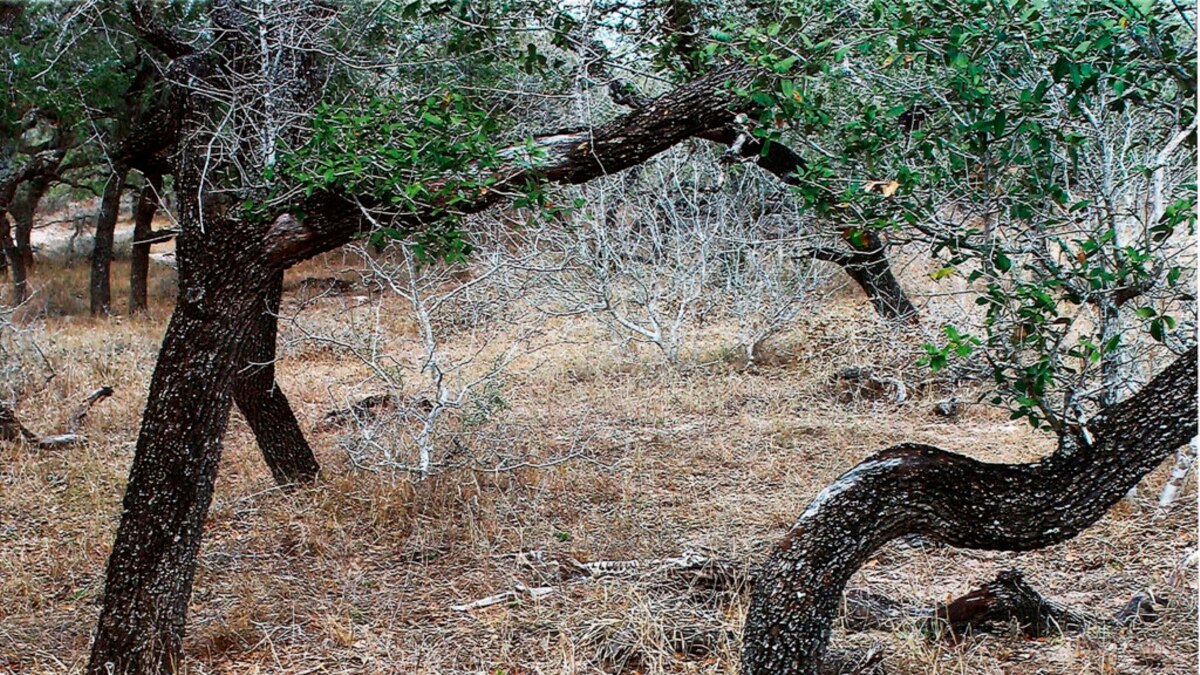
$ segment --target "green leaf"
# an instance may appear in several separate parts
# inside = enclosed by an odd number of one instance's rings
[[[773,70],[778,73],[785,73],[791,70],[798,60],[798,56],[789,56],[789,57],[782,59],[773,66]]]

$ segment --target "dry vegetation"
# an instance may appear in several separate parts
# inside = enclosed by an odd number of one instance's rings
[[[507,555],[541,549],[554,561],[672,557],[687,549],[751,563],[758,560],[822,486],[876,449],[904,440],[931,443],[988,460],[1024,462],[1053,449],[1051,439],[980,405],[950,423],[929,414],[946,389],[919,391],[903,404],[840,398],[829,377],[841,366],[869,363],[898,370],[920,340],[877,323],[863,299],[847,289],[769,343],[769,355],[750,371],[729,358],[703,368],[667,370],[649,353],[628,353],[585,318],[561,319],[550,330],[566,340],[521,363],[503,382],[504,409],[496,414],[515,455],[532,464],[577,453],[570,461],[495,472],[460,467],[415,484],[403,473],[361,471],[350,464],[341,445],[350,429],[318,429],[323,414],[372,392],[362,365],[338,350],[299,343],[283,349],[278,375],[324,467],[319,485],[287,495],[276,488],[243,421],[234,414],[199,562],[186,645],[189,672],[575,673],[616,671],[734,673],[745,598],[705,599],[649,577],[555,580]],[[84,429],[92,440],[82,447],[42,452],[19,445],[0,446],[0,670],[17,673],[78,672],[86,657],[145,392],[172,299],[171,270],[154,266],[148,317],[86,318],[86,268],[43,263],[34,273],[39,294],[28,314],[46,361],[29,367],[50,379],[18,403],[22,422],[40,432],[57,428],[80,396],[99,384],[111,384],[117,393],[93,411]],[[886,548],[851,583],[926,606],[967,590],[1002,569],[1020,566],[1039,591],[1076,607],[1108,615],[1143,587],[1161,587],[1196,539],[1195,490],[1191,486],[1169,514],[1155,518],[1153,498],[1168,469],[1149,475],[1141,492],[1073,542],[1032,554]],[[897,632],[835,636],[834,646],[882,644],[891,673],[1195,673],[1197,636],[1194,569],[1159,622],[1122,631],[1035,641],[1013,636],[975,636],[959,642],[928,641],[917,626]],[[303,279],[347,275],[351,262],[338,253],[289,271],[284,315],[310,294]],[[382,348],[401,356],[412,348],[412,325],[394,298],[380,312],[393,339]],[[554,586],[553,593],[461,613],[450,607],[516,588]],[[336,321],[360,292],[307,302],[302,310],[312,321]],[[703,648],[684,655],[674,643],[681,632],[703,633]],[[720,356],[725,325],[705,328],[713,355]],[[114,297],[123,298],[125,266],[116,264]]]

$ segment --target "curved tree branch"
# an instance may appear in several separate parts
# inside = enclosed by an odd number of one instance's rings
[[[873,231],[863,231],[857,243],[847,239],[848,249],[819,248],[812,251],[815,258],[838,265],[851,277],[867,296],[878,314],[889,319],[916,323],[918,312],[894,274],[887,257],[885,242]],[[786,184],[795,186],[800,184],[797,173],[804,165],[803,157],[780,142],[768,142],[765,148],[762,140],[753,137],[739,142],[739,131],[730,125],[705,132],[699,137],[727,145],[744,159],[753,158],[758,166],[774,175]]]
[[[477,213],[497,203],[530,182],[578,184],[637,165],[683,141],[731,122],[740,108],[750,103],[733,93],[734,85],[745,86],[755,73],[748,65],[727,66],[687,83],[648,104],[595,129],[537,137],[530,145],[519,146],[500,152],[514,158],[511,168],[495,171],[496,182],[470,199],[455,205],[457,213]],[[267,232],[266,255],[274,264],[283,268],[343,245],[357,235],[374,227],[362,209],[380,206],[376,199],[326,192],[314,194],[299,204],[300,217],[281,215]],[[392,226],[414,228],[436,217],[433,211],[404,215]]]
[[[165,24],[157,14],[151,3],[144,0],[129,0],[127,7],[131,20],[140,37],[148,44],[159,50],[171,60],[194,54],[196,49],[188,44],[171,28]]]
[[[458,213],[477,213],[502,200],[505,195],[529,182],[578,184],[632,167],[690,138],[700,138],[731,146],[743,158],[755,158],[756,164],[789,185],[797,185],[796,173],[804,159],[785,145],[753,138],[739,142],[739,133],[732,125],[738,111],[749,104],[733,95],[729,83],[745,84],[754,73],[746,66],[729,66],[697,79],[653,100],[619,98],[618,94],[630,92],[626,84],[613,80],[614,97],[635,109],[593,131],[585,130],[545,135],[534,139],[532,150],[523,146],[501,151],[501,155],[526,158],[540,156],[540,160],[515,162],[511,169],[497,171],[498,182],[469,202],[455,206]],[[267,235],[268,256],[284,267],[347,243],[354,235],[373,229],[374,224],[363,210],[379,206],[378,200],[333,193],[317,193],[303,201],[298,210],[304,216],[283,215],[277,219]],[[865,292],[878,313],[890,319],[915,321],[918,312],[893,274],[881,239],[873,232],[865,232],[862,244],[848,250],[844,259],[835,260]],[[435,216],[430,212],[403,216],[398,226],[414,228]]]
[[[746,674],[818,673],[843,590],[851,575],[881,546],[898,537],[915,534],[955,547],[1020,551],[1036,549],[1069,540],[1103,516],[1136,482],[1197,434],[1197,351],[1194,346],[1130,399],[1103,410],[1090,425],[1091,437],[1065,437],[1056,453],[1030,464],[990,464],[925,445],[905,444],[889,448],[864,461],[819,493],[773,552],[759,574],[745,627],[743,669]]]

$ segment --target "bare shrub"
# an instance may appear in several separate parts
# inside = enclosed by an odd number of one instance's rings
[[[299,314],[290,322],[300,329],[300,340],[319,344],[357,358],[370,372],[363,386],[384,391],[395,400],[387,413],[354,419],[355,426],[343,444],[355,466],[371,469],[400,469],[425,478],[438,467],[472,456],[474,441],[482,437],[496,414],[508,407],[505,375],[514,362],[545,346],[542,327],[546,316],[529,301],[547,271],[538,266],[537,232],[511,233],[495,222],[471,229],[470,244],[474,250],[469,259],[452,261],[422,258],[411,240],[388,241],[376,253],[359,246],[355,252],[364,260],[363,284],[375,290],[370,296],[356,296],[354,305],[347,305],[342,326],[312,327]],[[409,322],[401,325],[385,314],[402,311]]]
[[[695,355],[700,328],[725,319],[737,323],[736,346],[752,364],[762,343],[794,320],[826,278],[827,270],[814,264],[805,247],[813,239],[789,202],[774,186],[766,186],[752,170],[722,165],[710,151],[679,149],[622,176],[594,182],[578,190],[582,206],[575,215],[574,226],[553,237],[565,271],[553,280],[557,313],[592,315],[624,343],[646,343],[656,348],[665,362],[675,367]]]

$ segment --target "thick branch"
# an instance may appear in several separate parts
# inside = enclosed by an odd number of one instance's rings
[[[955,547],[1021,551],[1041,548],[1070,539],[1104,515],[1142,477],[1196,435],[1197,350],[1193,347],[1132,398],[1103,410],[1093,421],[1088,437],[1067,439],[1053,455],[1031,464],[989,464],[925,445],[907,444],[887,449],[850,470],[817,496],[775,550],[759,574],[744,634],[743,673],[818,673],[845,583],[872,553],[890,540],[913,533]]]
[[[146,42],[160,51],[170,59],[175,59],[195,53],[195,49],[184,41],[169,27],[161,21],[151,3],[144,0],[129,0],[128,9],[131,21],[141,38]]]
[[[815,258],[839,265],[865,293],[878,314],[889,319],[914,322],[919,318],[917,311],[892,271],[882,239],[875,232],[863,231],[856,241],[847,240],[848,249],[817,248],[812,252]],[[804,165],[803,157],[779,141],[765,144],[759,139],[740,136],[739,130],[729,125],[704,132],[700,137],[730,146],[742,158],[753,159],[759,167],[771,173],[788,185],[800,185],[796,174]]]
[[[873,233],[863,232],[864,246],[850,249],[814,248],[810,252],[814,258],[838,265],[849,275],[867,296],[876,312],[885,318],[916,323],[918,312],[895,276],[885,253],[886,249],[879,237]]]
[[[730,66],[710,73],[594,130],[544,136],[534,139],[532,153],[522,145],[503,152],[515,159],[511,168],[495,171],[496,183],[470,200],[455,205],[456,212],[477,213],[502,200],[504,195],[523,189],[529,182],[578,184],[637,165],[683,141],[731,122],[739,107],[748,104],[733,93],[730,84],[745,85],[754,73],[748,66]],[[276,265],[285,267],[347,243],[353,236],[372,229],[372,224],[360,208],[377,206],[377,200],[332,193],[317,193],[300,204],[301,217],[280,216],[267,234],[266,255]],[[401,218],[400,227],[417,227],[431,218],[432,213],[414,213]]]

